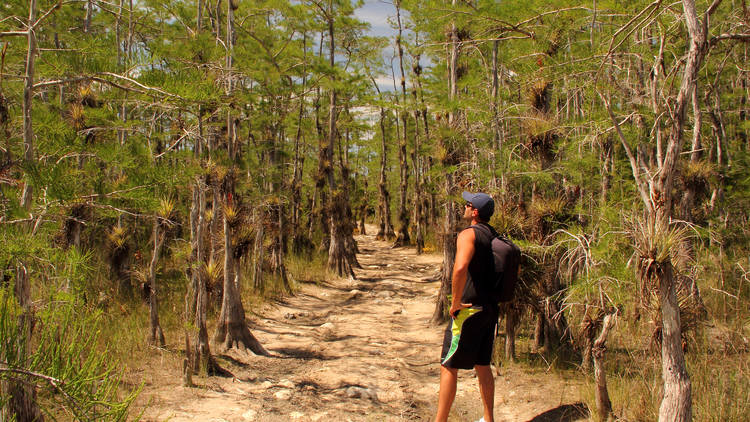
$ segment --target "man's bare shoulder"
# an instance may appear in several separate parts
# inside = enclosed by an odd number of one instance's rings
[[[469,242],[473,243],[475,239],[475,232],[473,228],[472,227],[468,227],[459,233],[457,238],[458,242]]]

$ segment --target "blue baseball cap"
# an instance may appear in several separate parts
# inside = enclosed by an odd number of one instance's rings
[[[477,209],[480,218],[485,221],[489,221],[494,212],[494,200],[488,195],[484,193],[472,193],[464,191],[462,194],[462,198],[471,204],[473,208]]]

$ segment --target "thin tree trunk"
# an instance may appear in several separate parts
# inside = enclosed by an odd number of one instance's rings
[[[282,287],[286,293],[291,293],[292,290],[284,262],[285,246],[284,226],[285,214],[284,206],[282,201],[274,201],[268,205],[267,214],[269,218],[270,233],[271,239],[270,251],[271,255],[271,271],[281,279]],[[271,177],[268,185],[270,197],[277,198],[281,194],[284,177],[283,169],[286,168],[286,164],[283,160],[280,148],[280,138],[283,138],[283,131],[278,128],[282,124],[287,111],[279,112],[278,123],[272,126],[271,130],[272,134],[270,137],[272,144],[270,151],[270,166]],[[286,111],[286,106],[280,108]],[[262,254],[259,259],[264,259]]]
[[[264,292],[265,289],[263,273],[263,265],[265,249],[264,246],[265,226],[263,220],[264,210],[260,209],[255,211],[262,216],[254,218],[256,228],[254,249],[253,252],[254,257],[253,274],[253,281],[255,289],[260,292]]]
[[[29,13],[27,41],[27,52],[25,68],[25,78],[23,94],[23,128],[24,150],[24,163],[30,168],[34,159],[34,153],[32,115],[33,97],[34,71],[36,52],[36,38],[34,24],[36,21],[36,0],[29,0]],[[31,183],[31,178],[26,176],[21,201],[21,205],[26,211],[30,210],[33,198],[33,189]]]
[[[196,32],[199,33],[202,31],[203,11],[203,0],[197,0],[196,3]]]
[[[86,3],[86,10],[84,22],[84,33],[90,33],[91,29],[91,23],[93,12],[93,0],[87,0]]]
[[[534,332],[534,349],[538,351],[544,347],[546,342],[545,339],[545,319],[544,315],[539,311],[536,315],[536,320]]]
[[[381,135],[380,163],[378,189],[379,193],[378,202],[378,214],[379,228],[375,238],[378,240],[389,240],[394,238],[395,234],[391,223],[390,214],[390,195],[387,186],[387,180],[386,175],[387,163],[388,143],[386,125],[386,112],[383,106],[379,106],[379,124]],[[377,91],[382,102],[383,97],[374,78],[370,77],[374,87]]]
[[[232,0],[227,0],[226,42],[227,50],[225,61],[226,69],[226,92],[227,96],[231,96],[234,90],[233,54],[234,42],[234,16],[232,4]],[[231,106],[227,110],[227,118],[226,122],[227,128],[227,149],[229,158],[231,162],[235,162],[237,151],[236,138],[236,125]]]
[[[515,362],[515,347],[516,329],[518,322],[518,311],[509,305],[505,315],[505,329],[506,333],[505,344],[505,356],[508,361]]]
[[[150,320],[149,343],[157,345],[162,348],[165,344],[165,340],[163,331],[160,325],[158,311],[158,300],[156,280],[156,268],[165,237],[165,233],[160,229],[160,217],[155,217],[153,229],[154,245],[153,252],[149,268],[149,310]]]
[[[407,148],[408,124],[408,113],[405,111],[397,111],[397,118],[401,118],[401,130],[399,133],[399,147],[398,151],[400,175],[399,194],[399,228],[396,239],[393,246],[396,247],[408,245],[411,241],[409,233],[410,218],[407,209],[407,196],[409,172],[408,171]],[[394,2],[397,14],[398,34],[396,38],[396,43],[399,59],[399,66],[401,74],[400,84],[401,88],[403,107],[407,107],[407,101],[405,75],[403,63],[403,47],[401,42],[402,34],[400,11],[400,0]]]
[[[301,252],[303,247],[302,234],[300,225],[301,221],[302,186],[302,182],[304,163],[304,156],[301,152],[301,142],[303,142],[302,131],[302,127],[305,114],[305,98],[304,93],[306,89],[306,68],[303,67],[303,76],[302,80],[296,133],[295,137],[294,148],[293,177],[291,185],[291,219],[290,224],[292,232],[292,245],[293,251],[297,253]],[[306,63],[307,55],[307,33],[303,32],[303,63]]]
[[[316,88],[316,95],[314,103],[315,117],[315,127],[319,145],[318,156],[318,171],[315,180],[315,189],[312,200],[311,207],[311,220],[309,236],[312,240],[316,227],[322,232],[322,238],[320,246],[321,250],[328,250],[330,246],[330,229],[329,225],[330,213],[329,207],[330,205],[326,189],[326,184],[329,178],[329,173],[333,172],[332,161],[332,150],[330,152],[329,141],[326,137],[321,120],[321,88],[319,84]],[[318,55],[321,61],[324,57],[323,52],[325,32],[321,30]]]
[[[415,123],[414,138],[414,144],[412,152],[412,163],[415,181],[414,184],[414,200],[415,242],[416,252],[418,255],[423,253],[424,245],[424,216],[423,183],[421,169],[421,160],[420,151],[421,147],[420,142],[420,118],[421,110],[419,106],[416,82],[412,88],[413,105],[414,109],[413,114]],[[415,82],[422,70],[419,66],[419,54],[415,58],[416,63],[412,67]]]
[[[210,375],[225,375],[229,373],[219,366],[218,362],[212,357],[207,329],[207,307],[208,303],[207,278],[211,275],[202,273],[206,263],[204,251],[208,249],[203,245],[205,232],[207,224],[205,220],[206,202],[206,193],[207,187],[204,180],[199,179],[195,185],[193,209],[195,213],[191,212],[191,220],[195,226],[194,233],[191,244],[192,248],[192,254],[194,261],[191,276],[191,288],[188,293],[187,315],[188,319],[192,316],[194,324],[192,342],[188,336],[186,349],[188,365],[185,369],[191,373],[197,373],[204,372]],[[185,375],[190,378],[190,373]]]
[[[611,186],[612,173],[614,166],[614,151],[613,144],[611,139],[606,139],[602,145],[601,156],[602,169],[601,174],[601,185],[600,202],[605,205]]]
[[[499,102],[499,89],[498,66],[498,52],[499,40],[495,40],[493,43],[492,58],[492,73],[491,96],[491,102],[490,102],[492,121],[493,143],[499,152],[502,150],[502,139],[500,135],[500,129],[498,113],[499,107],[498,100]]]
[[[37,393],[34,384],[21,380],[8,379],[0,382],[0,393],[9,400],[0,411],[0,420],[15,420],[19,422],[44,422],[44,417],[37,403]],[[31,299],[31,290],[28,271],[25,263],[17,263],[16,270],[14,292],[22,312],[18,319],[19,341],[17,353],[22,357],[27,356],[31,342],[34,320]],[[0,361],[4,360],[6,356],[0,356]]]
[[[605,370],[604,366],[605,362],[606,344],[607,338],[610,330],[613,326],[615,321],[615,314],[609,314],[604,317],[601,333],[593,344],[592,352],[594,363],[594,371],[596,387],[595,396],[599,421],[608,421],[613,419],[612,410],[612,406],[607,387]]]

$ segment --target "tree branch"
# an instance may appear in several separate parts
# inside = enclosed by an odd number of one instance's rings
[[[66,383],[63,380],[39,373],[27,370],[8,367],[6,363],[0,361],[0,373],[8,373],[22,375],[40,379],[46,382],[68,399],[71,404],[76,407],[80,415],[84,415],[84,412],[78,403],[75,398],[74,398],[61,387]]]
[[[596,82],[606,61],[615,49],[616,50],[622,44],[627,37],[622,40],[615,47],[614,45],[615,41],[620,34],[626,30],[637,20],[650,9],[653,8],[651,12],[642,22],[652,17],[653,13],[657,10],[662,1],[663,0],[655,0],[635,16],[622,27],[613,34],[608,50],[596,74],[594,81]],[[634,28],[627,34],[630,35],[637,28]]]
[[[712,37],[709,42],[709,47],[713,47],[721,41],[726,40],[735,40],[745,42],[750,42],[750,33],[739,34],[735,34],[725,33]]]
[[[0,37],[19,36],[28,36],[28,31],[9,31],[5,32],[0,32]]]
[[[642,179],[637,161],[631,150],[616,118],[609,103],[603,94],[597,90],[597,93],[602,100],[609,115],[614,125],[619,138],[624,148],[630,163],[636,186],[646,207],[650,210],[651,206],[650,196]]]
[[[34,85],[34,89],[56,85],[60,85],[85,81],[95,81],[113,86],[122,90],[144,94],[152,91],[167,97],[187,101],[187,99],[176,94],[170,93],[159,88],[144,85],[137,81],[129,77],[110,72],[102,72],[95,75],[87,75],[69,78],[40,82]],[[120,79],[135,85],[140,89],[125,86],[96,75],[109,76],[118,79]]]
[[[33,31],[37,28],[39,24],[52,14],[52,12],[53,12],[61,7],[63,1],[59,1],[54,5],[42,16],[34,22],[31,28]]]

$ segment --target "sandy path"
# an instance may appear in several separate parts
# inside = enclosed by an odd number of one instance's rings
[[[374,421],[427,420],[432,414],[437,396],[439,368],[437,364],[443,329],[429,324],[439,286],[435,279],[442,257],[432,254],[417,256],[412,248],[391,249],[387,243],[374,240],[374,236],[358,236],[361,269],[356,270],[356,280],[340,279],[321,285],[305,284],[296,295],[262,310],[262,316],[251,320],[251,330],[274,356],[262,357],[240,352],[228,354],[235,379],[216,378],[196,379],[199,388],[182,388],[176,374],[147,385],[142,395],[152,402],[143,416],[146,421],[327,421],[331,420]],[[526,421],[543,412],[578,397],[575,388],[549,375],[528,374],[513,366],[497,380],[497,420]],[[477,420],[481,415],[476,382],[470,371],[462,371],[454,411],[455,420]]]

